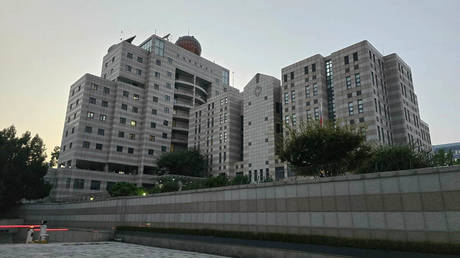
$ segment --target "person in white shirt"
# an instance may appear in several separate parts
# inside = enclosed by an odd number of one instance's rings
[[[33,239],[34,229],[32,226],[28,229],[27,233],[26,242],[26,244],[33,243]]]
[[[42,221],[42,223],[40,227],[40,242],[45,243],[46,243],[48,234],[47,233],[47,221],[43,220],[45,221]]]

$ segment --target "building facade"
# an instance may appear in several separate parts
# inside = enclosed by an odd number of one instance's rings
[[[208,100],[225,92],[229,86],[229,70],[200,56],[202,47],[195,38],[188,36],[182,37],[174,44],[163,38],[153,35],[137,46],[132,43],[134,37],[111,46],[103,59],[101,77],[87,74],[71,85],[63,133],[59,161],[59,168],[87,170],[96,173],[105,172],[123,175],[135,175],[137,184],[149,183],[155,167],[155,162],[162,153],[188,148],[190,110],[196,106],[205,104]],[[81,189],[81,185],[77,183],[74,190]],[[74,174],[69,178],[74,179]]]
[[[400,57],[395,54],[384,56],[367,41],[363,41],[335,52],[326,57],[315,55],[288,66],[282,69],[282,91],[283,115],[284,123],[296,126],[298,121],[328,120],[333,121],[340,125],[356,125],[364,128],[366,139],[379,145],[410,144],[420,150],[429,150],[431,145],[428,126],[426,123],[422,125],[419,112],[418,103],[412,80],[412,74],[409,67]]]

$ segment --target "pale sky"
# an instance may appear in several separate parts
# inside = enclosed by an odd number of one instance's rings
[[[102,58],[112,44],[119,42],[122,29],[124,39],[136,34],[135,45],[152,34],[165,35],[171,32],[173,41],[189,32],[201,42],[202,56],[229,69],[231,84],[240,89],[258,72],[280,78],[281,68],[317,53],[325,56],[335,51],[365,39],[369,41],[384,54],[396,52],[411,66],[422,119],[429,123],[433,144],[460,142],[460,84],[458,79],[460,72],[460,1],[406,1],[402,0],[392,1],[287,1],[219,1],[93,1],[46,1],[0,0],[0,130],[14,123],[20,134],[27,130],[37,133],[42,137],[49,151],[60,144],[69,90],[69,86],[85,73],[100,75]]]

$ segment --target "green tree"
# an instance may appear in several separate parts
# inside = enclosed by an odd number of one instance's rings
[[[301,122],[297,128],[286,127],[287,133],[284,138],[284,141],[278,144],[277,149],[278,155],[282,161],[287,161],[297,175],[318,175],[322,170],[328,176],[333,176],[343,174],[344,172],[353,170],[365,159],[370,156],[370,147],[366,144],[364,135],[356,128],[346,126],[342,127],[336,126],[332,123],[325,123],[322,125],[318,123],[309,123]]]
[[[139,193],[139,189],[135,184],[124,182],[118,182],[116,183],[108,189],[109,194],[113,197],[119,196],[123,196],[138,195]]]
[[[60,150],[60,146],[55,146],[52,153],[51,154],[51,158],[49,162],[49,167],[55,167],[57,164],[59,158]]]
[[[179,151],[166,153],[161,156],[157,161],[157,165],[161,171],[163,170],[170,174],[179,175],[189,176],[202,177],[206,175],[207,165],[207,161],[206,157],[196,150],[185,150]]]
[[[395,146],[388,146],[380,147],[374,150],[370,158],[365,162],[362,165],[357,171],[359,173],[366,173],[388,171],[392,171],[409,169],[429,167],[433,164],[429,153],[423,152],[419,152],[415,150],[411,147],[406,145],[397,145]]]
[[[237,185],[248,184],[250,183],[250,180],[248,176],[246,175],[237,175],[231,180],[231,184],[233,185]]]
[[[46,162],[45,147],[41,138],[37,135],[31,137],[31,132],[26,132],[20,137],[16,137],[16,130],[14,126],[9,127],[0,131],[0,211],[6,211],[7,208],[18,205],[21,199],[29,199],[27,200],[39,199],[48,196],[51,186],[44,181],[44,177],[47,172],[48,167]]]

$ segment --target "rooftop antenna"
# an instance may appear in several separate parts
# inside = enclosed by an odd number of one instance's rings
[[[123,30],[121,30],[120,35],[120,41],[124,40],[123,39]]]

